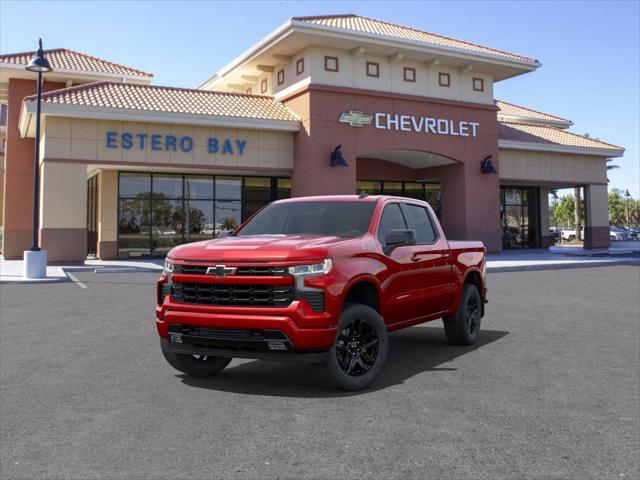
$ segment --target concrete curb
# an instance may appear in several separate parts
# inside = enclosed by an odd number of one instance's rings
[[[161,272],[163,269],[146,268],[142,267],[107,267],[103,268],[93,268],[94,273],[126,273],[147,272]]]
[[[499,266],[487,266],[487,272],[496,273],[510,272],[529,271],[556,270],[568,269],[587,268],[613,267],[616,266],[640,266],[640,260],[632,259],[628,259],[626,260],[602,261],[595,261],[574,263],[527,265]]]

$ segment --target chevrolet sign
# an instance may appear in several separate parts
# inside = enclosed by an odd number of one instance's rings
[[[340,117],[339,122],[343,123],[347,123],[353,127],[361,127],[365,125],[369,125],[373,118],[373,116],[359,111],[350,111],[348,112],[343,112]]]
[[[374,114],[368,114],[358,111],[350,111],[341,113],[339,122],[346,123],[354,127],[360,127],[371,124],[374,119],[373,126],[377,129],[443,135],[467,137],[477,137],[478,132],[479,122],[469,121],[456,121],[448,119],[437,118],[408,115],[402,115],[378,112]]]

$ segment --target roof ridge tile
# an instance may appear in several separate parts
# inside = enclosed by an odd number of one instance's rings
[[[394,23],[365,16],[354,14],[345,14],[341,15],[328,15],[305,17],[293,17],[292,20],[307,21],[336,18],[354,18],[366,20],[394,27],[408,30],[422,34],[429,35],[454,42],[457,42],[478,48],[487,50],[511,57],[519,58],[532,63],[541,63],[537,59],[530,57],[487,46],[461,39],[431,32],[406,25]],[[334,27],[349,30],[349,28],[339,27]]]
[[[536,113],[553,118],[569,123],[573,123],[571,120],[551,114],[520,105],[514,103],[503,101],[504,100],[494,99],[498,102],[502,103],[518,108]],[[515,116],[505,113],[501,115],[511,116]]]

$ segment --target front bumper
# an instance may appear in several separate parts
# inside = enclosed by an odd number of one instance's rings
[[[260,329],[216,329],[205,327],[195,327],[187,325],[169,324],[168,342],[169,350],[176,353],[187,354],[208,355],[220,357],[243,358],[251,358],[269,360],[300,361],[315,363],[316,362],[325,362],[328,357],[328,349],[318,350],[296,350],[288,337],[282,332],[278,330]]]
[[[163,338],[170,340],[170,333],[178,328],[189,328],[193,331],[198,328],[218,330],[221,334],[231,334],[235,331],[272,332],[280,332],[286,340],[287,351],[266,351],[261,353],[280,355],[284,353],[315,353],[328,350],[335,342],[337,321],[327,312],[315,313],[305,301],[295,301],[285,308],[216,307],[195,305],[189,305],[172,302],[171,297],[166,297],[162,305],[156,308],[156,324],[159,335]],[[232,337],[220,338],[219,345],[226,347],[216,349],[235,353],[226,356],[246,358],[256,358],[260,348],[252,352],[244,342],[252,340],[252,338]],[[206,346],[206,342],[195,342],[195,345]],[[208,353],[203,350],[194,353]],[[253,340],[258,340],[257,335]]]

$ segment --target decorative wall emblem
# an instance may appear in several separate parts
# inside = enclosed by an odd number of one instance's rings
[[[360,127],[371,124],[373,117],[373,115],[366,114],[360,111],[350,111],[348,112],[343,112],[340,117],[339,122],[343,123],[347,123],[353,127]]]

